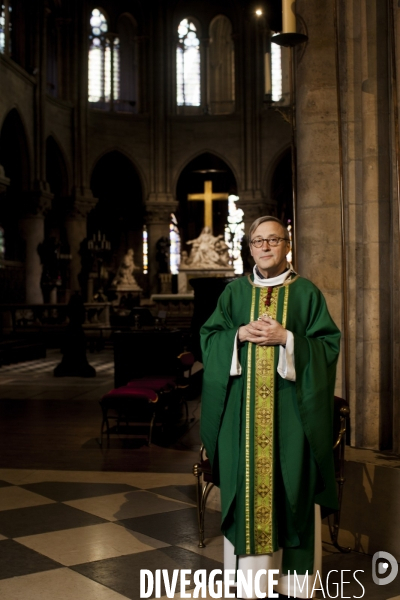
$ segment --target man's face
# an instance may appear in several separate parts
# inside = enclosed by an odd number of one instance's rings
[[[269,278],[274,277],[282,273],[286,268],[287,263],[286,256],[290,249],[290,245],[289,241],[282,240],[277,247],[271,247],[264,241],[261,248],[256,248],[250,242],[250,252],[261,274],[265,277]],[[253,233],[251,239],[260,238],[268,239],[272,237],[281,238],[285,238],[285,232],[279,223],[272,221],[267,221],[260,224]]]

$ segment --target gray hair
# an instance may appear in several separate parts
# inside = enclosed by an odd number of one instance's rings
[[[250,227],[248,236],[250,244],[252,237],[253,232],[263,223],[266,222],[275,222],[279,224],[282,228],[284,233],[284,237],[288,240],[290,240],[289,232],[287,228],[281,220],[276,217],[272,216],[263,216],[258,218],[254,221]]]

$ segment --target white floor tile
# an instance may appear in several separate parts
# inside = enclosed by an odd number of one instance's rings
[[[27,490],[17,487],[12,486],[0,488],[0,511],[23,508],[54,503],[54,501],[45,497]]]
[[[65,502],[65,504],[105,519],[109,521],[113,521],[135,517],[167,512],[184,509],[191,505],[170,499],[160,498],[155,494],[145,491],[134,491],[69,501]]]
[[[18,542],[66,566],[70,566],[151,550],[162,547],[167,547],[168,545],[157,540],[136,533],[118,525],[110,523],[77,528],[17,538]]]

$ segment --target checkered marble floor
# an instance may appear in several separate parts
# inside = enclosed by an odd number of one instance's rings
[[[140,597],[139,585],[140,569],[167,569],[172,574],[172,569],[208,569],[221,568],[222,552],[222,539],[219,533],[220,513],[209,511],[207,528],[210,539],[205,549],[198,549],[193,475],[177,474],[118,473],[14,470],[0,468],[0,597],[9,600],[101,600],[136,599]]]
[[[59,352],[50,350],[45,360],[7,366],[0,368],[0,600],[118,600],[139,598],[140,569],[167,569],[171,575],[174,569],[218,569],[222,567],[223,545],[220,529],[220,513],[208,509],[206,519],[207,548],[199,549],[197,545],[197,521],[195,505],[195,484],[191,469],[198,457],[199,439],[199,401],[192,402],[189,410],[194,422],[170,444],[155,443],[151,446],[131,444],[131,440],[117,440],[107,448],[100,447],[97,441],[100,421],[99,398],[113,387],[113,363],[111,350],[88,355],[88,361],[97,369],[97,376],[91,379],[71,378],[54,379],[52,371],[62,358]],[[400,576],[388,586],[375,586],[371,579],[371,556],[356,553],[340,554],[325,544],[323,566],[325,574],[330,570],[347,571],[363,570],[366,600],[400,600]],[[343,597],[360,596],[360,587],[347,585]]]

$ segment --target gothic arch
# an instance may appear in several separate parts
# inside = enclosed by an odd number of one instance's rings
[[[211,148],[205,148],[197,151],[183,161],[177,168],[173,177],[172,189],[176,191],[177,183],[182,172],[187,166],[191,162],[204,154],[210,154],[227,164],[227,165],[232,172],[236,182],[237,182],[237,189],[240,190],[241,188],[240,179],[235,168],[229,159],[225,156]]]
[[[192,14],[187,14],[186,10],[182,10],[178,13],[176,13],[173,19],[173,29],[174,33],[176,33],[178,27],[182,20],[186,19],[189,21],[193,22],[196,28],[199,39],[202,37],[202,32],[206,29],[204,25],[198,17],[196,17]]]
[[[67,197],[70,193],[70,187],[71,176],[66,155],[61,145],[56,136],[52,133],[46,138],[46,181],[50,184],[51,192],[54,193],[58,192],[58,197]],[[58,177],[58,183],[52,185],[52,180],[55,182],[56,177]]]
[[[204,203],[188,201],[188,194],[195,193],[204,193],[204,181],[211,181],[213,193],[237,194],[237,182],[234,173],[225,160],[213,152],[202,152],[186,162],[184,168],[180,170],[179,176],[176,182],[176,197],[179,203],[178,220],[183,240],[193,239],[199,235],[204,225]],[[227,220],[228,212],[228,201],[224,200],[214,200],[212,209],[213,217],[213,235],[223,234]]]
[[[284,220],[293,219],[292,179],[291,164],[291,149],[288,145],[285,149],[281,149],[278,155],[275,156],[267,171],[265,184],[266,196],[272,203],[276,204],[276,216]]]
[[[286,144],[286,145],[278,149],[273,155],[270,159],[266,167],[263,175],[262,188],[264,196],[270,198],[272,180],[276,168],[279,163],[284,155],[291,150],[290,144]]]
[[[5,174],[10,180],[10,185],[0,204],[0,226],[4,229],[5,237],[6,259],[24,261],[24,246],[19,236],[18,222],[23,213],[24,196],[31,188],[31,170],[27,134],[22,119],[17,109],[13,108],[8,113],[3,121],[0,133],[0,163],[4,168]]]
[[[144,171],[141,167],[136,160],[133,159],[130,153],[116,145],[115,146],[111,146],[106,149],[102,151],[94,158],[90,171],[90,180],[97,165],[102,158],[112,153],[117,153],[121,155],[129,161],[132,165],[136,171],[139,177],[144,199],[148,197],[148,185]]]
[[[134,249],[135,257],[140,257],[142,253],[142,233],[144,221],[144,195],[139,172],[131,159],[124,153],[119,150],[113,150],[102,154],[96,162],[91,174],[90,185],[94,197],[98,198],[97,205],[88,216],[88,240],[99,231],[111,242],[112,253],[109,259],[109,267],[110,279],[115,274],[122,257],[130,247]],[[137,258],[137,262],[140,266],[141,258]]]
[[[0,132],[0,163],[4,167],[6,176],[11,178],[11,188],[22,191],[27,191],[30,189],[31,177],[31,165],[28,136],[26,132],[27,130],[19,110],[15,107],[8,112],[3,121]]]

